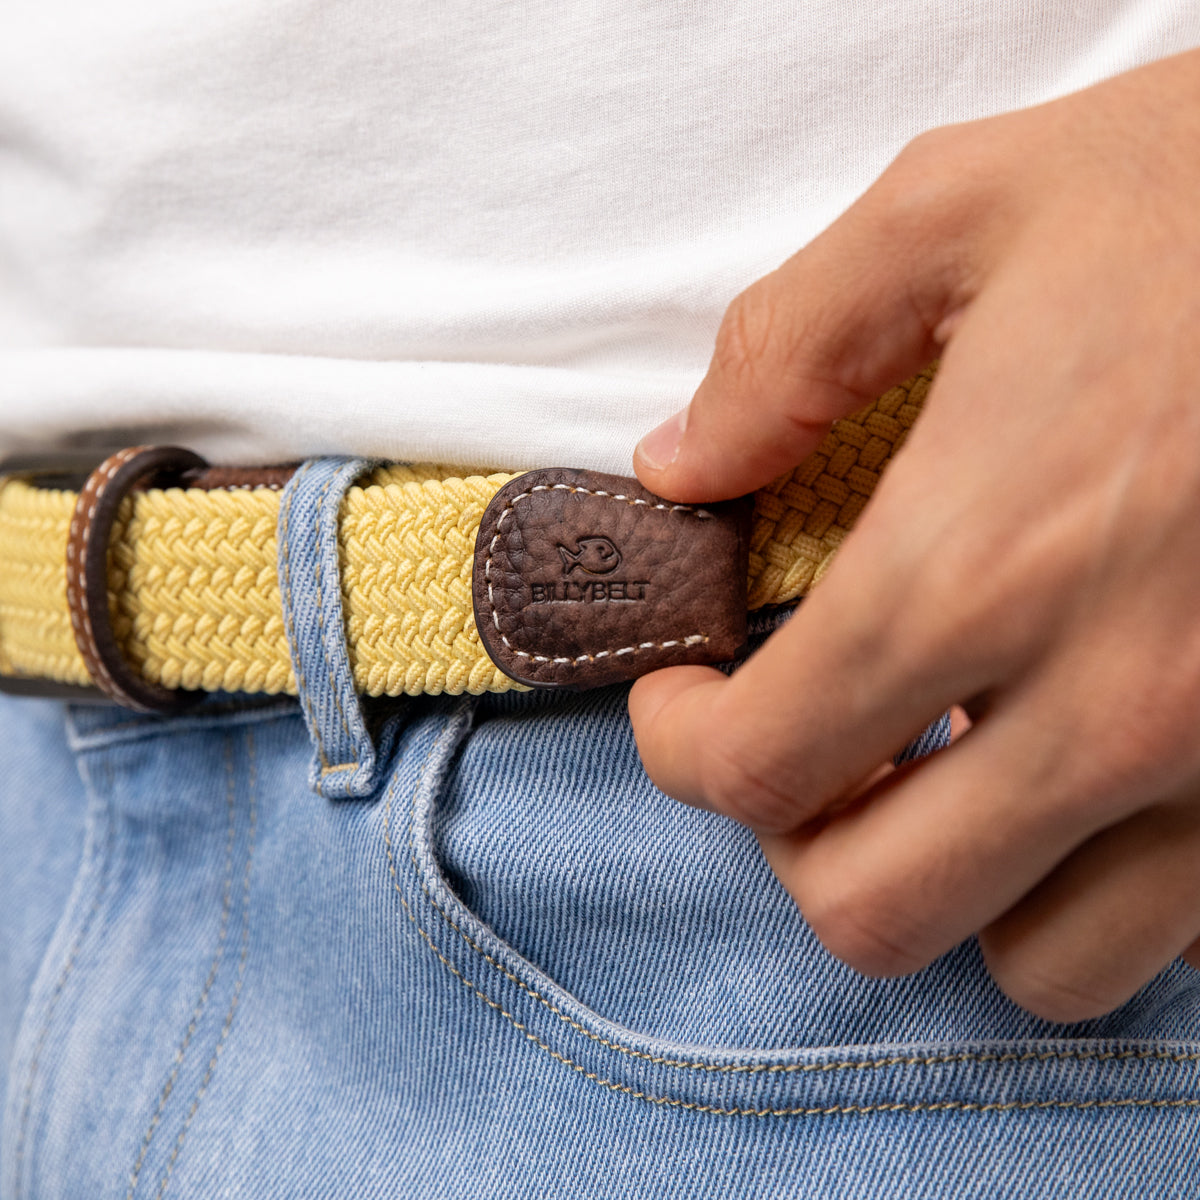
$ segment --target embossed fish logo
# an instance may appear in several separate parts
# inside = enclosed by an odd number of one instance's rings
[[[557,548],[563,561],[563,575],[568,576],[577,568],[590,575],[609,575],[621,564],[621,553],[612,541],[603,536],[588,536],[576,540],[573,551],[558,543]]]

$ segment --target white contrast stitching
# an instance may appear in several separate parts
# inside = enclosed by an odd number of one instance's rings
[[[89,498],[91,502],[87,512],[87,523],[83,528],[78,561],[72,563],[75,573],[73,579],[68,568],[68,592],[74,591],[76,603],[72,605],[68,596],[72,624],[77,636],[83,634],[79,648],[89,670],[110,696],[129,702],[130,698],[111,676],[97,649],[87,594],[86,567],[87,549],[92,530],[92,523],[100,497],[116,472],[147,447],[140,446],[128,448],[114,455],[89,477],[72,516],[69,533],[68,558],[74,560],[71,543],[77,534],[80,509]]]
[[[665,649],[679,646],[688,647],[709,641],[707,634],[699,633],[661,642],[645,642],[616,649],[607,649],[574,657],[565,656],[555,657],[535,654],[517,649],[501,630],[495,605],[490,569],[496,546],[500,538],[504,521],[517,503],[537,492],[560,490],[623,502],[631,506],[642,506],[667,512],[688,512],[700,520],[712,519],[712,514],[706,510],[678,504],[654,503],[645,499],[564,484],[535,486],[510,499],[497,521],[496,532],[490,542],[484,570],[492,622],[503,644],[512,655],[528,659],[533,663],[549,663],[572,666],[585,662],[594,662],[610,655],[614,657],[649,649]]]

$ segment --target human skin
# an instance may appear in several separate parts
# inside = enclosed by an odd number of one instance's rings
[[[709,667],[672,667],[637,681],[628,704],[648,775],[668,795],[746,822],[818,937],[840,959],[871,976],[911,973],[975,932],[997,984],[1022,1007],[1055,1022],[1088,1019],[1117,1007],[1178,954],[1200,963],[1200,52],[1187,52],[1039,107],[934,131],[915,139],[840,221],[735,299],[721,324],[710,368],[688,409],[645,437],[634,460],[641,482],[674,502],[709,502],[753,491],[812,453],[828,427],[936,357],[942,362],[919,421],[824,579],[788,622],[730,679]],[[938,715],[960,704],[974,722],[948,749],[913,767],[889,772],[882,764]]]

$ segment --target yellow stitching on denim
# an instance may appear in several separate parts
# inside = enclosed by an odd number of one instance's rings
[[[206,980],[192,1013],[183,1039],[176,1052],[172,1069],[163,1089],[155,1112],[145,1133],[138,1155],[131,1173],[126,1200],[132,1200],[145,1159],[173,1089],[218,973],[223,957],[232,905],[233,862],[236,828],[235,781],[232,748],[227,740],[225,752],[227,787],[228,831],[226,845],[226,862],[222,893],[222,905],[217,945]]]
[[[44,1022],[35,1045],[23,1094],[18,1137],[15,1153],[15,1176],[14,1200],[20,1200],[22,1188],[22,1172],[29,1117],[31,1109],[33,1086],[39,1069],[41,1056],[58,1001],[72,972],[85,939],[106,892],[113,837],[113,820],[106,803],[106,830],[104,851],[101,865],[102,871],[96,896],[75,938],[48,1004]],[[107,768],[109,786],[111,789],[111,768]]]
[[[161,1200],[192,1122],[207,1091],[230,1032],[239,1003],[244,981],[249,948],[250,884],[256,841],[257,819],[256,796],[257,780],[253,730],[248,728],[246,732],[249,823],[246,863],[242,883],[242,916],[241,947],[233,992],[218,1041],[174,1146],[158,1188],[155,1200]]]
[[[321,515],[328,491],[335,477],[331,473],[322,488],[315,506],[314,531],[316,541],[315,572],[319,641],[322,657],[325,663],[327,680],[347,741],[353,743],[345,713],[341,702],[334,671],[325,647],[325,639],[321,570]],[[327,769],[338,770],[359,766],[356,756],[354,762]],[[336,554],[337,540],[335,519],[335,530],[334,545]],[[343,628],[340,635],[345,642],[345,632]]]
[[[511,982],[576,1031],[611,1050],[657,1065],[680,1069],[729,1074],[760,1074],[819,1073],[835,1071],[877,1069],[899,1066],[932,1066],[965,1063],[1011,1063],[1057,1061],[1166,1061],[1177,1065],[1200,1060],[1200,1052],[1184,1053],[1150,1050],[1105,1051],[1059,1050],[1008,1052],[964,1052],[940,1055],[912,1056],[895,1055],[875,1059],[843,1060],[821,1063],[724,1064],[674,1059],[637,1050],[608,1039],[579,1023],[489,954],[444,911],[430,892],[415,854],[414,837],[416,789],[414,789],[409,828],[410,858],[423,893],[438,914],[471,949]],[[385,811],[385,837],[388,831]],[[387,849],[391,856],[390,836]]]
[[[671,1107],[713,1115],[763,1117],[858,1115],[892,1112],[937,1112],[954,1111],[982,1113],[1049,1109],[1170,1108],[1200,1107],[1200,1098],[1150,1099],[1132,1097],[1100,1100],[1053,1100],[996,1102],[938,1101],[912,1103],[896,1102],[859,1105],[804,1106],[778,1108],[727,1108],[687,1101],[675,1097],[657,1096],[605,1078],[549,1046],[500,1004],[484,992],[446,957],[419,923],[400,886],[390,834],[390,814],[398,776],[390,785],[384,811],[384,829],[388,863],[394,888],[409,920],[430,949],[455,978],[483,1002],[503,1017],[528,1040],[551,1057],[591,1081],[611,1091],[664,1107]],[[443,734],[434,739],[423,761],[413,791],[414,805],[434,750],[440,746]]]
[[[358,764],[347,764],[331,767],[325,752],[319,726],[308,690],[293,618],[293,597],[290,567],[290,547],[288,534],[292,501],[301,479],[313,467],[315,460],[308,460],[292,480],[284,495],[281,528],[281,534],[284,568],[284,590],[287,594],[284,609],[290,645],[293,653],[293,668],[297,679],[298,691],[307,712],[323,775],[327,772],[355,768]]]
[[[729,1108],[686,1101],[676,1097],[657,1096],[605,1078],[549,1046],[508,1011],[465,976],[444,956],[426,932],[417,922],[404,896],[400,894],[400,902],[422,938],[447,969],[477,997],[507,1020],[528,1040],[552,1058],[569,1067],[585,1078],[611,1091],[660,1106],[677,1108],[714,1115],[764,1117],[843,1115],[862,1115],[887,1112],[927,1112],[958,1111],[983,1113],[1033,1109],[1077,1109],[1131,1107],[1167,1108],[1200,1106],[1200,1098],[1165,1100],[1131,1098],[1085,1101],[1059,1100],[995,1102],[966,1102],[956,1101],[913,1103],[896,1102],[859,1105],[803,1106],[776,1108]]]

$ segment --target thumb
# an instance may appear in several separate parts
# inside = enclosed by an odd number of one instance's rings
[[[821,236],[734,299],[720,326],[711,365],[690,405],[641,439],[633,461],[639,480],[656,493],[680,503],[715,501],[749,493],[797,465],[819,445],[833,420],[856,411],[936,358],[948,331],[974,295],[982,270],[985,218],[991,185],[954,144],[962,135],[957,127],[922,137],[909,146],[867,193]]]

